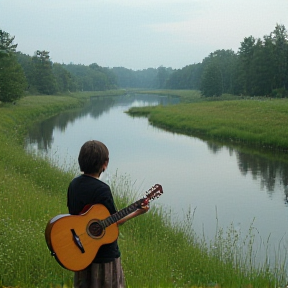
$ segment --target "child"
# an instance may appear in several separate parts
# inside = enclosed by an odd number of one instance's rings
[[[103,204],[108,209],[110,214],[116,213],[113,197],[109,186],[105,183],[99,180],[100,175],[107,168],[109,160],[109,152],[106,146],[100,141],[93,140],[87,142],[81,147],[78,159],[80,170],[84,173],[72,180],[68,188],[67,199],[67,204],[70,214],[76,215],[81,213],[86,205]],[[120,252],[117,241],[110,244],[102,245],[98,251],[92,263],[85,269],[81,271],[75,272],[74,279],[74,288],[121,288],[125,287],[125,282],[120,259]],[[122,224],[129,220],[148,211],[149,207],[144,207],[133,212],[117,222],[118,225]]]

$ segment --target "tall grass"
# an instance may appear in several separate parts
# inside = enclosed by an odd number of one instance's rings
[[[74,97],[33,96],[22,99],[15,105],[5,105],[0,108],[0,220],[0,287],[72,287],[73,273],[62,268],[50,255],[44,239],[44,233],[47,222],[53,216],[67,212],[66,203],[66,191],[68,184],[75,174],[64,169],[55,167],[48,161],[32,154],[26,154],[23,148],[23,137],[27,128],[32,122],[54,114],[64,109],[72,108],[82,104]],[[283,262],[277,263],[275,270],[266,265],[254,266],[254,253],[245,248],[249,244],[239,241],[238,233],[231,229],[226,234],[219,228],[214,242],[208,243],[193,231],[193,211],[187,214],[185,222],[174,221],[172,213],[157,205],[155,202],[148,213],[130,221],[120,227],[119,245],[122,252],[122,261],[128,288],[148,287],[260,287],[279,287],[285,283],[286,275]],[[118,208],[125,207],[141,195],[140,191],[135,192],[133,184],[127,176],[115,175],[110,182]],[[254,236],[248,235],[246,239],[250,239]]]
[[[40,120],[66,109],[77,107],[82,103],[75,98],[62,96],[29,96],[21,100],[14,105],[10,104],[2,105],[0,109],[0,188],[1,207],[0,212],[0,285],[5,285],[29,287],[49,287],[55,279],[55,283],[59,283],[59,279],[63,279],[63,272],[55,267],[53,271],[44,241],[43,235],[46,224],[51,214],[62,212],[65,199],[64,191],[71,176],[52,166],[46,161],[35,156],[26,154],[23,147],[24,136],[29,125],[36,120]]]
[[[286,283],[285,256],[282,262],[277,263],[275,267],[270,267],[266,261],[262,264],[257,263],[254,248],[254,232],[252,224],[249,233],[245,235],[241,235],[240,231],[236,231],[232,223],[226,232],[219,226],[213,241],[207,242],[202,235],[197,235],[193,228],[194,211],[188,212],[183,222],[173,219],[171,212],[152,204],[150,212],[142,217],[136,218],[122,226],[119,241],[122,252],[122,260],[129,287],[236,287],[273,287],[277,284]],[[113,191],[117,193],[117,205],[121,207],[125,206],[137,197],[129,178],[117,175],[110,183]]]

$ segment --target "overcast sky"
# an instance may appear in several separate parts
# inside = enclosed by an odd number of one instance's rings
[[[121,0],[0,0],[0,28],[16,38],[14,43],[18,43],[18,51],[32,56],[36,50],[45,50],[50,52],[52,62],[82,64],[88,65],[92,63],[107,67],[117,67],[121,66],[135,70],[163,66],[178,69],[190,64],[201,62],[209,53],[219,49],[231,49],[236,52],[244,38],[251,35],[257,38],[261,38],[274,30],[276,23],[283,24],[288,30],[288,0]]]

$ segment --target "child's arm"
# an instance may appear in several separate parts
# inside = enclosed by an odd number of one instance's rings
[[[120,225],[124,224],[125,222],[129,220],[145,213],[149,210],[149,206],[145,206],[141,208],[140,208],[123,218],[118,221],[117,224]]]

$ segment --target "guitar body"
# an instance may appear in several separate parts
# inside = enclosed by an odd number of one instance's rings
[[[108,209],[104,205],[96,204],[91,207],[86,213],[79,215],[62,214],[51,219],[46,226],[45,235],[48,248],[50,249],[51,253],[62,266],[67,269],[73,271],[79,271],[84,269],[91,264],[99,249],[102,245],[114,242],[118,237],[119,231],[116,223],[104,228],[99,220],[103,220],[110,216]]]
[[[108,210],[104,205],[100,204],[93,205],[88,211],[80,215],[61,214],[51,219],[46,226],[45,235],[47,245],[51,252],[60,265],[69,270],[74,271],[79,271],[84,269],[91,264],[101,246],[107,244],[114,242],[118,237],[119,232],[117,222],[136,210],[149,204],[150,201],[158,197],[163,194],[162,186],[157,183],[146,192],[146,196],[131,204],[127,207],[111,215]]]

